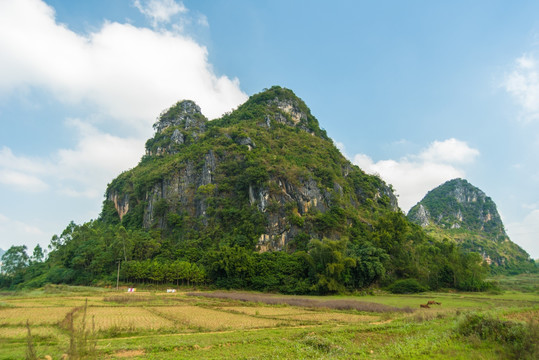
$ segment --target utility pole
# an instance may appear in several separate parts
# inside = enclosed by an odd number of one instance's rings
[[[119,278],[120,266],[121,260],[119,260],[118,263],[117,279],[117,284],[116,288],[118,292],[119,289]]]

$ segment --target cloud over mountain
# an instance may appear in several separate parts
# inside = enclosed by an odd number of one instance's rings
[[[452,138],[442,141],[434,141],[425,149],[418,154],[409,155],[398,160],[382,160],[375,162],[368,156],[364,154],[356,154],[353,158],[353,163],[359,166],[366,172],[379,174],[384,180],[393,185],[399,197],[399,205],[405,212],[419,201],[427,192],[445,181],[455,178],[465,176],[463,165],[473,163],[479,154],[478,150],[471,147],[465,142]]]

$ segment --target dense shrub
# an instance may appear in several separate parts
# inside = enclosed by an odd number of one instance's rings
[[[457,284],[457,289],[465,291],[497,291],[500,289],[499,288],[495,282],[479,280],[465,280]]]
[[[402,294],[417,293],[427,291],[428,289],[422,285],[415,279],[411,278],[411,279],[398,280],[388,287],[389,291],[396,294]]]
[[[539,354],[539,326],[532,320],[527,325],[510,321],[504,321],[485,314],[469,314],[458,324],[457,333],[464,336],[475,336],[482,340],[492,341],[501,343],[508,352],[509,357],[517,359],[536,359]]]

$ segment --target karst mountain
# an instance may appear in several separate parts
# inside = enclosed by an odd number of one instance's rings
[[[432,190],[417,204],[409,210],[408,217],[411,221],[422,226],[429,234],[438,239],[449,238],[456,241],[463,250],[479,252],[495,271],[510,271],[519,272],[530,263],[530,257],[524,250],[510,240],[494,201],[481,190],[471,184],[467,180],[458,178],[448,181]]]

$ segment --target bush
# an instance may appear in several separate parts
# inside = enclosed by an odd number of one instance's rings
[[[429,290],[425,286],[421,285],[417,280],[412,278],[412,279],[399,280],[390,285],[388,288],[389,291],[396,294],[406,294],[423,292]]]
[[[532,319],[527,325],[510,321],[504,321],[485,314],[469,314],[458,324],[457,333],[464,336],[475,336],[483,340],[487,340],[497,342],[503,345],[508,351],[511,358],[520,359],[536,359],[539,354],[539,327]]]
[[[493,290],[491,291],[500,291],[499,286],[495,282],[478,280],[473,281],[471,280],[464,280],[457,284],[457,289],[465,291],[480,292]]]

